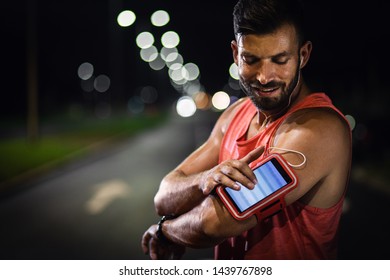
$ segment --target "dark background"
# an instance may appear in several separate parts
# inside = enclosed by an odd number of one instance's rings
[[[2,99],[0,106],[0,120],[3,124],[8,120],[25,120],[27,116],[27,63],[36,58],[35,73],[37,85],[39,118],[48,118],[60,112],[67,112],[76,105],[87,110],[101,102],[109,102],[114,110],[126,110],[129,99],[136,94],[140,87],[153,86],[160,92],[158,106],[168,106],[181,95],[172,87],[166,70],[154,71],[139,58],[139,50],[134,40],[140,32],[149,31],[155,34],[156,42],[164,31],[173,30],[180,34],[181,41],[178,48],[186,62],[194,62],[200,67],[201,82],[207,92],[211,94],[224,88],[229,79],[228,68],[232,62],[230,43],[233,37],[231,12],[236,1],[143,1],[99,1],[87,0],[51,1],[25,0],[21,1],[8,1],[2,4],[0,21],[1,39],[1,63],[0,88]],[[314,47],[310,63],[304,71],[305,77],[314,90],[326,91],[343,112],[355,118],[359,129],[356,144],[361,146],[354,159],[369,156],[384,160],[388,153],[385,140],[381,136],[382,130],[388,127],[389,113],[387,106],[390,97],[387,83],[389,55],[388,1],[373,0],[369,2],[357,1],[332,1],[305,1],[308,12],[309,35]],[[111,78],[111,88],[103,94],[82,92],[77,72],[78,66],[86,60],[95,66],[95,75],[104,74]],[[170,15],[171,21],[167,26],[159,28],[152,26],[149,19],[152,13],[159,9],[165,9]],[[120,27],[116,22],[117,15],[126,8],[134,11],[137,16],[135,24],[126,28]],[[4,125],[3,133],[10,127]],[[382,149],[379,154],[374,147]]]
[[[28,89],[36,83],[39,121],[70,113],[75,106],[89,113],[101,102],[110,104],[113,114],[126,112],[129,99],[138,94],[141,87],[154,86],[159,92],[156,108],[167,110],[182,95],[172,87],[166,70],[154,71],[139,58],[139,50],[134,40],[140,32],[151,31],[157,40],[164,31],[173,30],[180,34],[181,41],[178,47],[186,62],[194,62],[200,67],[201,82],[207,92],[211,94],[224,88],[229,79],[228,69],[233,61],[230,46],[233,37],[232,10],[236,1],[172,1],[152,0],[148,1],[72,0],[52,1],[25,0],[21,1],[7,1],[2,3],[0,19],[1,60],[0,85],[0,137],[6,137],[14,131],[15,126],[26,126],[28,102]],[[359,171],[361,166],[370,171],[380,172],[381,176],[353,173],[352,178],[359,188],[368,184],[384,201],[371,200],[371,205],[365,203],[366,196],[354,196],[360,203],[362,217],[368,227],[367,220],[373,218],[364,216],[365,208],[376,209],[379,203],[388,204],[390,153],[385,135],[389,126],[390,114],[388,108],[390,93],[388,82],[390,60],[389,25],[389,2],[377,0],[368,1],[304,1],[308,10],[309,36],[314,45],[310,63],[304,70],[304,76],[313,89],[326,92],[343,112],[354,117],[356,124],[353,134],[354,168]],[[83,92],[77,73],[78,65],[87,61],[94,65],[96,75],[105,74],[111,78],[111,88],[105,93]],[[166,10],[170,15],[171,20],[167,26],[159,28],[152,26],[149,19],[152,13],[160,9]],[[116,21],[117,14],[126,9],[134,11],[137,16],[135,24],[126,28],[120,27]],[[28,72],[27,65],[33,61],[36,71]],[[29,82],[27,73],[34,73],[36,78]],[[357,241],[344,236],[345,241],[351,243]],[[349,230],[361,230],[357,227]]]
[[[0,26],[1,30],[2,62],[1,88],[3,99],[0,112],[1,116],[13,116],[24,113],[26,108],[26,75],[28,36],[28,29],[33,30],[34,22],[36,29],[31,35],[36,38],[40,114],[46,114],[64,108],[75,102],[84,103],[85,99],[76,74],[78,66],[86,60],[94,64],[96,74],[102,73],[112,77],[112,86],[109,93],[111,101],[117,106],[123,105],[139,86],[151,85],[166,91],[166,97],[176,97],[165,71],[152,71],[139,57],[135,39],[141,31],[151,31],[158,42],[159,35],[168,30],[177,31],[181,38],[179,49],[186,60],[199,64],[202,83],[208,92],[214,92],[221,89],[227,83],[228,75],[227,69],[232,62],[230,43],[233,37],[231,12],[236,1],[160,1],[156,0],[144,1],[99,1],[87,0],[51,1],[25,0],[23,1],[8,1],[2,4]],[[355,113],[359,119],[382,118],[387,115],[386,104],[388,100],[386,78],[388,73],[387,66],[389,61],[387,40],[389,33],[387,14],[388,4],[384,1],[374,0],[369,2],[357,1],[333,1],[305,1],[308,10],[309,32],[314,48],[311,61],[305,73],[307,80],[320,90],[326,91],[346,113]],[[149,19],[152,13],[159,9],[164,9],[170,14],[171,20],[168,26],[158,28],[151,25]],[[135,12],[137,19],[134,25],[123,29],[116,22],[116,17],[123,9],[129,9]]]

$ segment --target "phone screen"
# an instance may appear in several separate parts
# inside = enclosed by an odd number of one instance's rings
[[[290,177],[275,158],[272,158],[271,160],[264,163],[258,167],[253,171],[257,179],[258,183],[254,189],[250,190],[239,183],[238,183],[242,188],[238,191],[229,188],[225,188],[225,190],[235,204],[237,208],[240,212],[243,212],[258,202],[262,200],[290,183],[291,183],[292,179]]]

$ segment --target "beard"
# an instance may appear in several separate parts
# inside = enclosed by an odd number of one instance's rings
[[[245,82],[241,76],[239,82],[241,88],[244,92],[250,99],[255,106],[261,111],[278,112],[286,108],[290,105],[291,99],[295,89],[299,81],[300,75],[300,67],[298,66],[296,70],[295,75],[290,84],[287,84],[283,82],[272,81],[264,85],[260,84],[258,80]],[[277,96],[271,97],[260,97],[255,93],[253,92],[253,88],[259,88],[262,90],[272,89],[278,87],[281,89],[281,94]]]

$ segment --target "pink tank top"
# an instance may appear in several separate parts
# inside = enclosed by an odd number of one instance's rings
[[[303,204],[297,201],[270,218],[259,222],[254,228],[236,237],[229,238],[215,247],[215,259],[333,259],[337,259],[337,235],[344,197],[344,195],[338,203],[329,208],[318,208]],[[348,123],[344,116],[332,103],[328,96],[323,93],[314,93],[290,108],[286,114],[268,126],[264,131],[249,139],[246,139],[246,133],[253,118],[258,111],[249,99],[245,101],[238,110],[224,136],[221,147],[219,162],[234,158],[239,159],[258,146],[265,145],[265,152],[259,160],[268,154],[268,149],[272,144],[273,137],[278,128],[288,116],[300,109],[319,107],[333,108]]]

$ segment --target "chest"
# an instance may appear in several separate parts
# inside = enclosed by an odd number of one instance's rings
[[[249,124],[247,130],[245,134],[245,138],[246,140],[251,139],[262,133],[267,129],[268,125],[266,125],[263,119],[259,119],[258,115],[256,114],[252,119]]]

